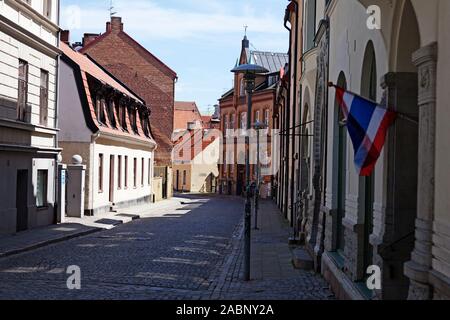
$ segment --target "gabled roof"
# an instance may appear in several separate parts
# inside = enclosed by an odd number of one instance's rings
[[[101,68],[93,61],[89,57],[74,50],[65,43],[61,41],[60,48],[65,55],[73,61],[80,67],[81,71],[89,74],[93,77],[117,90],[130,97],[142,103],[144,103],[142,99],[134,94],[116,79],[106,72]]]
[[[119,36],[123,36],[126,40],[130,41],[143,55],[157,62],[166,72],[168,74],[174,78],[174,79],[178,78],[177,73],[168,66],[139,43],[124,31],[122,29],[118,34]],[[88,43],[87,45],[80,49],[80,52],[85,53],[90,47],[94,46],[113,33],[111,30],[107,30],[107,31]]]

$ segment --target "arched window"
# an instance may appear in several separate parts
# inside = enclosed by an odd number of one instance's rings
[[[371,265],[373,265],[373,247],[370,242],[370,237],[373,231],[374,188],[375,190],[374,181],[375,183],[374,173],[369,177],[361,177],[359,190],[360,206],[361,214],[364,218],[364,230],[363,245],[364,249],[363,266],[363,270],[365,270]],[[366,47],[364,57],[362,70],[361,95],[371,100],[376,101],[377,99],[378,78],[377,73],[377,64],[374,46],[372,41],[369,41]]]
[[[345,125],[346,120],[337,98],[335,101],[335,125],[334,123],[335,131],[335,167],[337,167],[335,179],[336,200],[337,199],[336,208],[337,210],[336,221],[335,250],[344,257],[343,251],[345,246],[345,231],[343,225],[343,220],[345,216],[347,180],[347,129]],[[347,90],[347,83],[346,78],[343,72],[341,72],[338,78],[337,86]]]

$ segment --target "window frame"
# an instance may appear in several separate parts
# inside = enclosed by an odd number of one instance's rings
[[[49,90],[49,73],[47,70],[41,69],[40,72],[40,107],[39,124],[43,126],[48,126],[48,122]]]
[[[104,154],[100,153],[98,157],[98,162],[99,160],[98,167],[98,191],[99,193],[103,193],[104,181],[103,173],[104,165]]]
[[[22,59],[19,59],[18,76],[18,89],[17,110],[17,120],[24,122],[26,121],[27,108],[28,100],[29,70],[29,66],[28,62]]]
[[[36,197],[36,205],[37,209],[48,208],[48,186],[49,170],[47,169],[39,169],[37,170]],[[42,203],[40,203],[40,195],[39,191],[42,190],[43,194],[41,195],[42,199]],[[40,179],[41,173],[44,173],[44,177],[42,180]],[[44,185],[40,186],[40,182],[44,183],[42,184]]]
[[[118,169],[117,167],[118,175],[118,190],[121,190],[122,188],[122,155],[118,155]]]

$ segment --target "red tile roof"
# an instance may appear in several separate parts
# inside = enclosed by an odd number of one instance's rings
[[[111,122],[108,115],[106,118],[106,123],[101,123],[97,118],[93,101],[88,81],[88,75],[96,79],[105,85],[107,85],[117,90],[140,103],[143,104],[144,101],[131,92],[117,80],[108,74],[95,63],[87,56],[80,53],[74,50],[65,43],[61,41],[60,48],[64,55],[68,58],[80,68],[83,88],[84,88],[91,117],[100,132],[126,137],[148,142],[155,143],[152,137],[148,137],[144,134],[140,120],[140,117],[136,117],[138,132],[137,134],[131,133],[114,128],[111,124]],[[126,119],[127,127],[131,129],[130,120],[127,113]],[[118,116],[114,109],[114,115],[118,120]]]

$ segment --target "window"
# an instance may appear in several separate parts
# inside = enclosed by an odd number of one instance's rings
[[[118,189],[120,190],[122,187],[122,174],[121,176],[122,168],[122,157],[120,154],[118,157]]]
[[[126,190],[128,187],[128,156],[125,156],[125,163],[124,168],[125,166],[124,179],[124,186]]]
[[[129,108],[129,111],[130,123],[132,127],[132,130],[136,133],[137,133],[136,110],[134,107],[130,107],[132,108]]]
[[[48,170],[38,170],[37,173],[37,195],[36,204],[38,208],[46,207],[47,205],[48,182]]]
[[[247,115],[244,111],[244,113],[241,113],[240,122],[240,129],[245,130],[243,131],[247,130]]]
[[[104,124],[106,123],[105,112],[105,100],[100,98],[97,98],[96,101],[96,117],[100,124]]]
[[[46,18],[51,19],[52,7],[52,1],[50,0],[43,0],[43,13]]]
[[[240,84],[240,96],[242,97],[246,95],[245,86],[245,84],[244,79],[241,79]]]
[[[107,103],[107,107],[108,115],[110,122],[110,123],[114,128],[118,127],[116,125],[116,121],[114,113],[114,102],[113,100],[109,100]]]
[[[49,78],[49,74],[46,70],[41,70],[40,87],[40,125],[45,126],[49,125],[48,124],[48,98],[49,100],[48,94]]]
[[[266,109],[264,112],[264,124],[268,127],[270,122],[269,120],[270,114],[269,109]]]
[[[28,100],[28,62],[21,60],[19,60],[18,79],[18,93],[17,116],[18,121],[25,121],[26,115],[26,111]]]
[[[236,115],[232,114],[230,116],[230,129],[234,130],[235,128],[235,116]]]
[[[137,186],[137,158],[134,158],[133,167],[133,185],[135,189]]]
[[[259,122],[261,120],[260,117],[260,111],[259,110],[255,112],[255,122]]]
[[[99,172],[98,173],[98,177],[99,193],[102,193],[103,191],[103,172],[104,158],[103,154],[99,154],[99,161],[98,168]]]
[[[144,187],[144,180],[145,168],[144,170],[145,166],[145,160],[146,159],[142,158],[141,163],[141,186]]]
[[[224,121],[223,132],[226,137],[228,134],[227,129],[228,131],[229,126],[228,119],[228,115],[225,115],[224,117]]]

